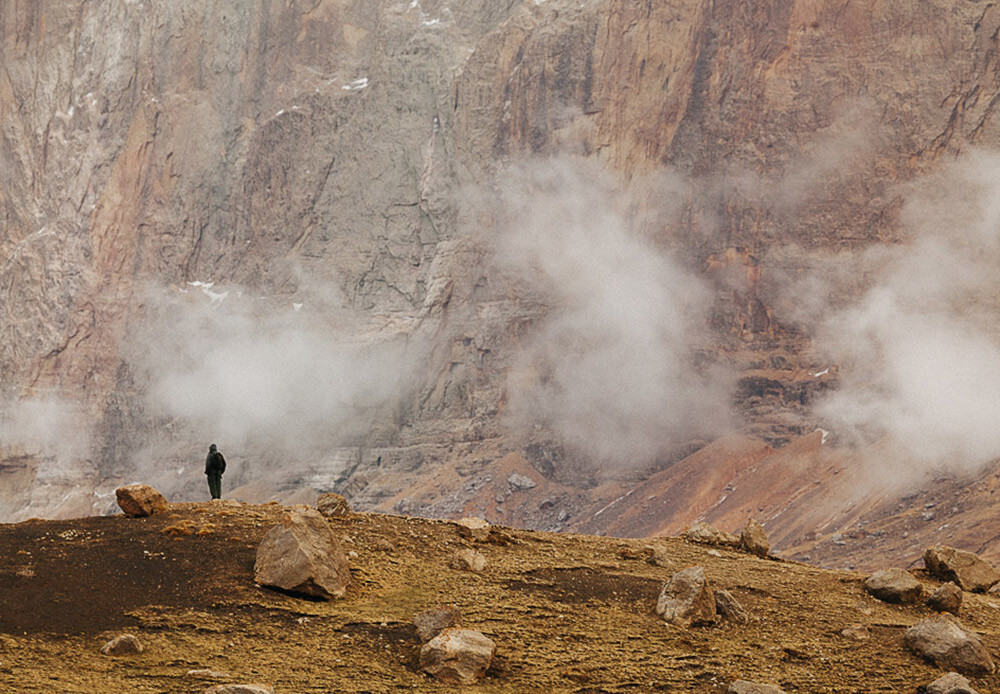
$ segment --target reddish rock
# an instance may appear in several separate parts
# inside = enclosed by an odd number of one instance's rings
[[[115,490],[117,503],[127,517],[147,517],[157,513],[163,513],[169,509],[169,504],[163,495],[151,486],[143,484],[135,484],[121,487]]]
[[[324,517],[316,511],[304,509],[287,514],[282,524],[272,528],[258,547],[254,572],[255,581],[260,584],[312,597],[327,599],[343,596],[351,580],[347,559]]]
[[[423,646],[420,652],[420,668],[443,682],[451,684],[474,684],[482,678],[490,665],[495,651],[495,644],[492,640],[475,630],[453,627],[445,629]]]
[[[740,534],[740,545],[747,551],[762,558],[768,556],[770,552],[770,546],[769,539],[762,525],[754,519],[750,519]]]

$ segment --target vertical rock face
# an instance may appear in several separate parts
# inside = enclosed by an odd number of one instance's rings
[[[176,473],[202,444],[206,394],[160,373],[171,334],[216,321],[230,329],[218,307],[245,296],[255,317],[267,307],[306,311],[349,344],[419,343],[416,374],[391,398],[347,397],[337,417],[306,422],[319,439],[290,455],[261,453],[281,427],[253,426],[242,482],[281,469],[281,481],[344,493],[356,508],[391,507],[419,488],[417,511],[469,513],[419,482],[455,461],[496,461],[512,449],[535,450],[537,467],[575,485],[558,438],[541,429],[514,438],[499,423],[508,406],[507,371],[551,303],[485,270],[479,236],[493,233],[488,214],[461,215],[469,188],[488,180],[498,161],[569,152],[599,163],[637,188],[669,172],[692,185],[680,222],[662,223],[653,212],[658,195],[639,195],[634,215],[641,231],[705,279],[713,291],[705,354],[724,348],[741,371],[781,353],[799,366],[802,335],[782,328],[761,278],[798,267],[781,252],[792,239],[807,263],[837,250],[897,239],[895,182],[908,180],[945,154],[1000,139],[994,114],[998,85],[994,40],[1000,9],[935,0],[918,7],[891,0],[849,6],[821,0],[635,2],[324,0],[207,5],[189,0],[148,5],[60,0],[12,5],[0,17],[0,287],[0,375],[3,423],[18,420],[26,402],[74,404],[59,428],[78,444],[54,453],[46,427],[10,444],[0,437],[0,466],[23,460],[16,492],[0,491],[9,518],[52,513],[70,490],[90,488],[89,511],[104,511],[104,494],[137,472],[161,476],[172,499],[190,496],[202,480]],[[781,380],[774,388],[785,395],[746,405],[747,427],[780,440],[808,429],[807,395]],[[192,338],[179,363],[205,363],[210,346]],[[177,321],[171,310],[201,302],[207,306],[195,321]],[[281,334],[286,322],[257,323],[258,333]],[[239,395],[269,401],[243,379]],[[739,186],[714,183],[736,170]],[[330,406],[322,396],[303,407]]]

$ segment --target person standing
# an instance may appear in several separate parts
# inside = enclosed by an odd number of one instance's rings
[[[209,446],[209,452],[206,459],[205,470],[212,499],[217,499],[221,498],[221,479],[226,467],[226,462],[221,452],[217,451],[217,447],[214,443]]]

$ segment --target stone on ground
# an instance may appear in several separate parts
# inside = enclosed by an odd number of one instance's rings
[[[230,673],[208,669],[194,669],[189,671],[185,674],[189,677],[199,679],[226,679],[231,677]]]
[[[920,600],[923,589],[921,583],[909,572],[900,568],[890,568],[875,572],[865,580],[864,585],[866,591],[875,597],[885,602],[899,604],[916,604]]]
[[[489,540],[492,528],[490,524],[484,519],[473,517],[468,517],[456,521],[459,534],[464,537],[483,542]]]
[[[260,584],[311,597],[329,599],[343,596],[350,582],[350,574],[347,560],[325,517],[316,511],[306,509],[291,512],[285,516],[283,523],[272,528],[258,547],[254,572],[255,581]]]
[[[458,609],[452,606],[442,606],[427,610],[416,615],[412,620],[421,642],[428,642],[446,628],[461,626],[462,614]]]
[[[724,619],[731,621],[738,624],[745,624],[749,622],[749,615],[747,611],[729,591],[721,589],[716,589],[714,593],[717,614]]]
[[[325,516],[330,517],[341,517],[353,513],[347,501],[343,496],[333,493],[324,493],[318,499],[316,505],[318,511]]]
[[[274,694],[274,688],[268,685],[260,684],[231,684],[227,685],[216,685],[205,690],[205,694]]]
[[[931,575],[945,581],[954,581],[961,589],[974,592],[985,592],[1000,581],[1000,573],[990,564],[974,553],[945,546],[931,546],[925,552],[923,558],[927,569]]]
[[[963,601],[963,591],[953,582],[948,582],[937,588],[927,600],[927,605],[932,609],[939,612],[947,612],[958,615]]]
[[[972,687],[969,680],[958,673],[951,672],[939,678],[925,687],[925,694],[978,694]]]
[[[451,684],[473,684],[481,680],[490,665],[495,651],[495,644],[492,640],[475,630],[452,627],[443,630],[420,649],[420,668],[443,682]]]
[[[704,522],[696,522],[684,530],[681,535],[683,539],[694,542],[711,545],[735,547],[740,545],[740,538],[730,533],[720,530],[709,524]]]
[[[118,505],[127,517],[146,517],[169,510],[169,504],[163,495],[151,486],[143,484],[137,484],[119,487],[115,492]]]
[[[773,685],[761,684],[748,681],[739,680],[730,684],[727,693],[730,694],[785,694],[783,690],[778,687]]]
[[[665,547],[658,545],[649,545],[644,548],[647,563],[663,568],[674,569],[674,561],[672,560],[668,551]]]
[[[105,655],[118,656],[142,653],[145,649],[137,637],[131,634],[122,634],[109,641],[102,647],[100,652]]]
[[[871,631],[866,625],[860,624],[853,624],[840,631],[841,635],[856,641],[865,641],[871,638]]]
[[[484,571],[487,565],[486,557],[480,553],[470,548],[465,548],[456,552],[452,557],[449,563],[450,568],[477,573]]]
[[[684,627],[709,624],[714,621],[716,613],[716,601],[712,590],[708,585],[703,566],[692,566],[675,573],[662,588],[657,602],[656,613],[669,623]]]
[[[770,546],[768,537],[762,525],[754,519],[749,519],[740,536],[740,545],[747,551],[760,557],[768,557],[770,550]]]
[[[941,614],[910,627],[905,633],[904,640],[907,647],[913,652],[940,667],[956,671],[962,674],[974,676],[994,673],[995,666],[989,653],[977,635],[963,627],[953,615]]]

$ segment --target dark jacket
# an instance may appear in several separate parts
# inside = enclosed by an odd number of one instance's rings
[[[226,466],[226,462],[220,451],[210,451],[206,459],[205,468],[205,474],[221,474],[225,472]]]

